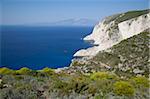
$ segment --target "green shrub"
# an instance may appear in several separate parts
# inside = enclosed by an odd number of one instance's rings
[[[100,99],[102,98],[98,95],[93,98],[95,99]]]
[[[97,95],[95,94],[98,93],[98,96],[103,97],[102,99],[108,95],[109,93],[113,91],[113,81],[111,80],[105,79],[101,79],[103,80],[98,80],[94,81],[90,84],[89,85],[88,92],[93,95]]]
[[[21,75],[20,77],[20,75],[19,75],[12,76],[16,79],[14,80],[19,80],[17,81],[22,80],[25,78]]]
[[[124,81],[119,81],[115,83],[114,84],[113,88],[114,86],[114,93],[118,95],[122,95],[129,96],[133,95],[135,90],[134,91],[134,87],[128,82]]]
[[[22,68],[21,69],[16,71],[16,74],[25,75],[29,74],[33,71],[28,68],[24,67]]]
[[[60,80],[58,80],[54,82],[54,88],[59,89],[64,89],[66,87],[67,83]]]
[[[14,72],[14,71],[5,67],[1,68],[0,69],[0,74],[13,74]]]
[[[149,81],[146,77],[140,76],[136,77],[134,77],[133,80],[136,84],[136,85],[144,87],[149,87]]]
[[[14,87],[15,85],[15,89],[20,90],[20,91],[23,90],[32,90],[32,85],[27,83],[27,84],[22,83],[18,82],[20,83],[15,83]]]
[[[90,84],[90,79],[89,81],[88,77],[81,75],[75,75],[77,76],[72,76],[72,79],[71,77],[69,81],[68,82],[68,86],[67,84],[66,89],[77,93],[85,93],[83,92],[87,91],[88,87],[89,82]]]
[[[142,10],[140,11],[130,11],[126,12],[123,16],[117,18],[116,21],[119,23],[127,20],[133,18],[137,17],[141,15],[149,13],[149,10]]]
[[[118,77],[115,75],[115,74],[107,72],[95,72],[97,73],[93,73],[90,78],[93,80],[97,80],[106,79],[114,79]]]
[[[68,87],[68,83],[60,80],[58,78],[57,80],[55,79],[56,80],[52,81],[49,88],[50,92],[57,91],[58,92],[62,95],[69,94],[69,91],[67,85]]]
[[[78,88],[81,89],[80,87],[82,87],[88,85],[90,82],[90,80],[86,77],[82,75],[77,76],[79,77],[74,78],[74,80],[72,81],[76,82],[76,85],[78,83]],[[77,86],[76,86],[76,87],[77,87]]]
[[[54,70],[50,68],[46,67],[42,69],[41,72],[45,73],[49,75],[50,75],[54,74]]]

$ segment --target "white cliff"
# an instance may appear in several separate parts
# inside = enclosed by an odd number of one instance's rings
[[[130,20],[126,21],[123,22],[118,24],[120,34],[122,35],[123,39],[125,39],[138,34],[146,29],[150,28],[150,12],[149,14],[143,15],[137,18],[134,18]]]
[[[147,14],[143,14],[137,17],[132,18],[124,21],[118,21],[118,18],[120,18],[125,15],[124,14],[120,14],[112,16],[111,18],[109,17],[106,18],[101,22],[95,26],[93,32],[89,35],[84,38],[84,40],[93,40],[94,42],[94,44],[99,45],[86,49],[82,49],[78,51],[73,55],[76,56],[95,56],[98,52],[106,49],[109,48],[123,40],[131,37],[138,34],[143,31],[149,28],[150,28],[150,13],[148,12]],[[112,20],[109,19],[113,18],[112,19]]]

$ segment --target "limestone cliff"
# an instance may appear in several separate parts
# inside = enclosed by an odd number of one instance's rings
[[[84,40],[90,40],[94,41],[94,45],[95,44],[98,46],[94,46],[90,48],[86,49],[82,49],[78,51],[73,55],[76,56],[88,56],[92,57],[96,55],[97,53],[101,51],[109,48],[117,44],[123,40],[131,37],[138,34],[143,31],[149,28],[150,28],[150,10],[143,10],[139,11],[132,11],[124,13],[118,14],[111,16],[107,17],[97,24],[94,28],[93,32],[89,35],[84,38]]]

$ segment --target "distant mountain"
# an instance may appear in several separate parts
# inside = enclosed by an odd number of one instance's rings
[[[95,25],[97,21],[88,19],[67,19],[69,20],[65,20],[54,22],[53,25],[68,25],[71,26],[69,25],[74,26],[94,26]]]
[[[65,19],[67,20],[62,20],[54,22],[48,23],[39,23],[33,24],[31,25],[45,26],[96,26],[94,25],[98,22],[96,20],[88,19]]]

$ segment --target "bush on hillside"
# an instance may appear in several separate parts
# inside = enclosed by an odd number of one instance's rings
[[[29,74],[33,71],[28,68],[24,67],[22,68],[21,69],[16,71],[16,74],[25,75]]]
[[[124,81],[118,81],[115,83],[114,84],[113,88],[114,86],[114,93],[121,96],[123,95],[128,96],[132,96],[133,95],[135,91],[133,86],[128,82]]]
[[[50,68],[46,67],[41,70],[42,73],[46,73],[46,74],[50,75],[54,74],[54,70]]]
[[[115,75],[115,74],[107,72],[95,72],[97,73],[93,73],[90,78],[93,80],[97,80],[106,79],[114,79],[118,77]]]
[[[13,74],[14,72],[14,71],[5,67],[1,68],[0,69],[0,74]]]
[[[138,77],[134,77],[133,80],[136,84],[138,86],[147,87],[145,88],[149,87],[149,81],[146,77],[140,76],[136,76]]]

